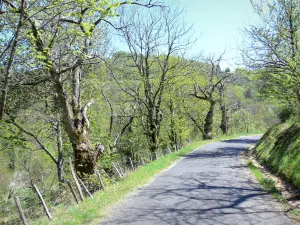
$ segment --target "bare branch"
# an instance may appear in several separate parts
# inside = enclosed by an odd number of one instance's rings
[[[87,114],[87,111],[90,106],[96,102],[93,100],[92,100],[86,104],[82,109],[81,112],[82,116],[87,128],[89,129],[90,128],[90,124],[86,114]]]
[[[10,122],[15,126],[22,132],[33,138],[45,152],[52,160],[56,165],[58,162],[54,156],[51,152],[40,140],[36,135],[27,130],[17,123],[13,117],[8,114],[10,117]]]

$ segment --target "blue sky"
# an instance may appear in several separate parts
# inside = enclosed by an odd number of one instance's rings
[[[241,42],[241,30],[244,27],[254,23],[258,21],[258,17],[254,13],[250,0],[164,0],[168,4],[172,4],[177,3],[186,9],[186,24],[193,24],[196,36],[200,36],[194,48],[190,52],[190,54],[197,54],[203,50],[206,55],[211,53],[217,55],[223,52],[226,47],[227,51],[226,57],[227,61],[222,67],[237,67],[233,64],[238,61],[239,56],[239,52],[237,49],[237,44]]]

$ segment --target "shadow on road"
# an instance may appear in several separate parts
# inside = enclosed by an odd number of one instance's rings
[[[186,224],[190,225],[199,224],[222,224],[226,225],[237,224],[265,224],[259,221],[267,221],[276,218],[280,211],[272,208],[264,207],[264,196],[268,194],[259,188],[248,186],[253,182],[250,180],[243,180],[239,186],[240,187],[217,185],[226,182],[226,180],[218,179],[218,174],[214,173],[212,177],[205,175],[205,179],[211,179],[204,182],[199,179],[205,174],[198,173],[192,174],[190,173],[186,175],[168,177],[173,181],[152,187],[143,188],[142,198],[146,197],[150,202],[144,201],[143,206],[133,206],[128,217],[122,219],[113,224],[173,224]],[[209,185],[214,182],[216,185]],[[249,205],[244,203],[250,202]]]
[[[230,140],[220,141],[224,143],[230,143],[237,144],[241,143],[239,144],[255,144],[260,140],[252,139],[233,139],[231,140]]]
[[[244,150],[244,148],[238,147],[223,147],[218,149],[214,151],[208,151],[204,150],[196,151],[190,154],[184,156],[184,158],[188,159],[207,158],[230,158],[239,155],[240,152]]]
[[[245,164],[238,159],[238,154],[244,149],[246,145],[256,143],[256,140],[242,139],[234,139],[236,140],[225,141],[208,145],[204,148],[188,155],[171,169],[162,174],[153,182],[148,186],[141,188],[137,196],[133,197],[134,201],[127,207],[125,215],[105,224],[125,224],[146,225],[153,224],[157,225],[164,224],[176,225],[187,224],[222,224],[226,225],[239,224],[290,224],[282,219],[282,214],[279,208],[273,207],[268,201],[267,193],[261,189],[259,185],[251,178]]]

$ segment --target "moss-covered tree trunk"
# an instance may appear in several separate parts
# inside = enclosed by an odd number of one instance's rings
[[[156,157],[157,151],[159,148],[159,146],[158,131],[155,125],[152,125],[150,128],[150,134],[149,143],[150,151],[152,155],[152,159],[156,160]]]
[[[77,138],[75,139],[75,143],[72,145],[75,153],[75,168],[78,173],[82,177],[85,175],[89,175],[94,174],[96,167],[96,162],[101,152],[101,150],[104,150],[102,146],[93,146],[89,139],[87,132],[85,135],[85,130],[83,130],[83,133],[78,134]]]
[[[210,107],[205,119],[204,130],[203,134],[203,138],[204,140],[208,140],[213,138],[213,121],[215,105],[216,104],[215,101],[211,101],[210,103]]]
[[[169,135],[168,135],[171,142],[171,144],[173,148],[173,149],[177,151],[178,149],[178,143],[179,145],[178,137],[178,133],[176,129],[176,125],[174,117],[175,115],[174,107],[173,102],[171,99],[169,106],[170,114],[171,114],[170,123],[170,131]]]
[[[162,120],[162,116],[159,109],[156,107],[154,107],[150,112],[148,115],[148,136],[149,148],[152,155],[152,159],[156,160],[157,151],[159,148],[159,141],[160,125]]]
[[[173,149],[177,151],[178,149],[179,142],[178,138],[178,134],[175,127],[175,122],[173,118],[171,118],[170,125],[170,131],[169,138],[171,142],[171,144],[173,148]]]

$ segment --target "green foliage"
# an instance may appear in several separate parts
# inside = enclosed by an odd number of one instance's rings
[[[298,0],[289,0],[285,1],[279,0],[273,0],[269,1],[264,1],[260,4],[256,4],[254,0],[252,4],[257,14],[261,19],[262,23],[257,24],[245,29],[245,33],[248,38],[244,43],[245,48],[244,54],[245,64],[252,69],[251,73],[259,82],[257,83],[261,92],[265,97],[274,99],[283,104],[288,104],[299,103],[299,74],[300,56],[299,52],[300,24],[300,19],[299,14],[300,8]]]
[[[279,112],[278,114],[279,120],[280,118],[281,123],[284,123],[291,119],[294,113],[292,108],[286,107],[282,107]]]

